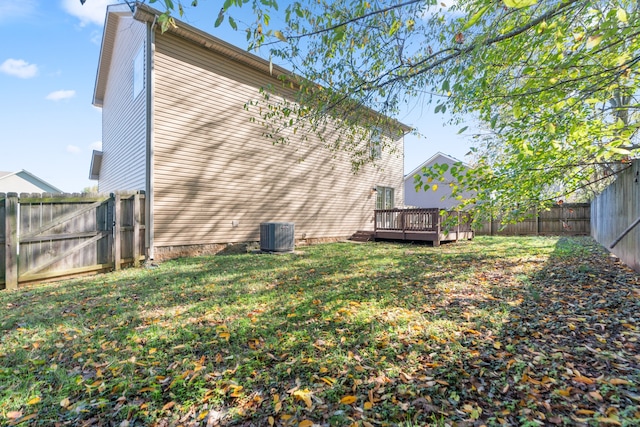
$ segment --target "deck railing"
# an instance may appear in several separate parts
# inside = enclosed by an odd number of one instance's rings
[[[463,232],[472,231],[471,224],[471,214],[467,212],[451,211],[442,211],[437,208],[409,208],[407,209],[389,209],[375,210],[375,230],[409,231],[442,232],[450,231]]]

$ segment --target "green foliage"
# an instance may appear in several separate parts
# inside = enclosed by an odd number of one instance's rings
[[[461,179],[461,187],[469,186],[477,190],[477,198],[468,202],[482,203],[484,213],[490,210],[517,216],[511,209],[517,206],[521,212],[599,188],[625,167],[630,158],[636,156],[638,120],[634,98],[638,87],[637,64],[640,48],[636,25],[631,23],[629,16],[638,16],[638,3],[626,1],[598,2],[541,2],[529,8],[497,10],[482,16],[473,27],[479,32],[470,43],[487,47],[477,48],[456,67],[448,69],[447,74],[459,88],[449,101],[456,111],[475,114],[483,125],[478,137],[476,149],[477,168]],[[497,42],[488,29],[500,23],[503,41]]]
[[[453,123],[467,122],[462,129],[473,129],[473,171],[459,176],[457,197],[465,190],[475,190],[476,197],[460,203],[475,206],[481,216],[505,214],[505,218],[570,197],[586,197],[609,182],[638,152],[638,64],[640,60],[640,4],[634,0],[574,0],[552,1],[520,0],[459,0],[444,10],[431,0],[409,0],[392,4],[360,0],[300,0],[289,3],[281,13],[275,0],[226,0],[215,23],[220,26],[235,8],[250,3],[256,20],[245,29],[250,49],[267,49],[273,62],[287,66],[293,73],[282,79],[282,88],[265,88],[264,97],[249,104],[268,137],[281,144],[302,138],[300,130],[319,134],[331,149],[348,151],[356,168],[369,159],[357,144],[375,128],[393,128],[393,123],[370,113],[374,110],[393,118],[406,107],[433,103],[435,113],[453,114]],[[285,27],[272,28],[270,16],[277,14],[284,17]],[[159,20],[164,29],[173,24],[169,14]],[[174,2],[163,1],[168,12],[176,9]],[[289,100],[283,101],[275,93],[281,94],[287,87]],[[327,133],[336,124],[342,131],[337,135]],[[229,18],[229,26],[237,28],[237,21]],[[422,180],[439,172],[428,171]]]

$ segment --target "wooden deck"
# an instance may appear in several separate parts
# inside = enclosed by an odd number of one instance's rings
[[[429,209],[395,209],[375,210],[375,222],[374,239],[381,239],[412,241],[432,241],[434,246],[439,246],[441,242],[473,239],[474,235],[471,225],[471,218],[470,213],[454,211],[446,212],[441,214],[441,210],[436,208]]]

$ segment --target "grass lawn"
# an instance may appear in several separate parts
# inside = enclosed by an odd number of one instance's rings
[[[152,268],[134,269],[0,293],[0,425],[209,426],[342,426],[507,425],[640,426],[640,276],[615,261],[589,238],[477,238],[472,241],[435,247],[392,243],[338,243],[299,248],[300,253],[279,255],[247,254],[178,259]]]

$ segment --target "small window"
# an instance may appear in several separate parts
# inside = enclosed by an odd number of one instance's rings
[[[371,138],[369,142],[370,153],[370,157],[372,160],[381,158],[382,154],[382,147],[381,134],[379,129],[373,129],[372,132]]]
[[[134,59],[133,66],[133,95],[134,99],[137,97],[144,87],[144,44],[139,50]]]
[[[395,205],[394,200],[394,188],[390,187],[377,186],[376,189],[377,189],[376,204],[376,209],[393,209]]]

